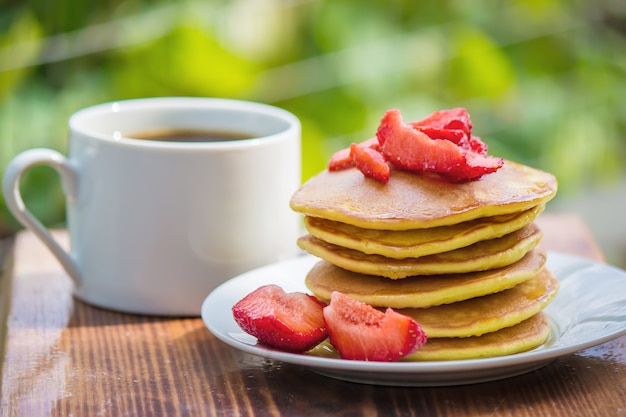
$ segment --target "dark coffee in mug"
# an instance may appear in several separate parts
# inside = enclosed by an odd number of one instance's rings
[[[215,142],[250,139],[255,136],[248,133],[229,131],[195,130],[193,129],[162,129],[158,130],[135,132],[125,135],[126,138],[160,141],[183,142]]]

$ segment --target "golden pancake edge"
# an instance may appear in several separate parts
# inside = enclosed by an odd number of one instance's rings
[[[444,338],[430,339],[416,351],[401,359],[401,362],[434,361],[467,360],[509,355],[524,352],[536,348],[546,342],[550,336],[551,331],[547,316],[542,311],[519,324],[479,336],[463,338]],[[339,358],[338,353],[327,340],[310,350],[307,354],[324,357]]]
[[[389,230],[366,229],[342,223],[310,216],[305,216],[304,223],[307,230],[311,235],[325,242],[350,249],[356,250],[366,254],[375,254],[398,259],[424,256],[458,249],[481,241],[500,237],[518,230],[530,224],[544,209],[545,205],[539,205],[519,213],[514,213],[477,219],[455,225],[397,231]]]
[[[552,174],[507,160],[501,169],[476,181],[461,183],[452,183],[427,175],[419,175],[394,169],[387,185],[366,177],[356,168],[333,172],[325,170],[308,180],[295,192],[290,201],[290,206],[294,211],[307,215],[340,222],[367,229],[406,230],[457,224],[479,218],[521,212],[545,203],[555,196],[557,189],[557,180]]]
[[[307,274],[304,285],[319,299],[328,302],[332,291],[338,291],[358,300],[374,306],[398,308],[420,308],[452,303],[509,289],[536,276],[544,267],[547,255],[545,250],[541,245],[529,252],[520,260],[508,266],[496,269],[459,274],[450,274],[410,277],[400,280],[392,280],[382,277],[357,273],[343,269],[325,261],[317,262]]]
[[[533,223],[522,229],[499,238],[479,242],[464,248],[460,248],[452,251],[415,258],[396,259],[388,258],[378,255],[369,255],[350,249],[331,244],[308,235],[299,238],[297,243],[300,248],[316,256],[342,268],[355,272],[366,274],[386,277],[392,279],[400,279],[417,275],[428,275],[450,273],[462,273],[499,268],[513,263],[520,259],[529,251],[537,245],[541,239],[543,232]]]
[[[509,355],[527,351],[544,344],[550,335],[550,326],[546,315],[541,312],[514,326],[506,328],[479,336],[464,338],[441,338],[429,339],[420,349],[400,360],[407,361],[463,360]]]
[[[543,310],[555,297],[559,288],[559,282],[549,270],[544,268],[537,276],[507,290],[489,295],[469,299],[464,301],[427,308],[399,309],[395,311],[413,318],[419,323],[430,339],[441,338],[478,336],[515,325],[533,316]]]

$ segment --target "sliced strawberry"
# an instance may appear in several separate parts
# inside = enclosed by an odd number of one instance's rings
[[[441,175],[454,182],[459,182],[476,180],[485,175],[496,171],[503,166],[503,159],[470,151],[466,153],[466,163],[461,165],[456,166]]]
[[[350,154],[350,148],[345,148],[341,150],[334,153],[330,159],[328,167],[329,171],[336,171],[354,167],[355,163]],[[380,151],[380,145],[377,138],[374,137],[358,144],[360,146],[364,148],[370,148],[375,150]]]
[[[458,145],[465,140],[467,141],[467,137],[466,133],[462,130],[456,129],[447,129],[428,127],[413,126],[413,123],[409,123],[413,128],[422,132],[426,134],[429,138],[434,139],[441,139],[448,140]]]
[[[477,180],[484,175],[497,171],[503,164],[503,159],[487,156],[487,146],[476,136],[465,136],[457,143],[446,138],[433,139],[425,133],[446,132],[446,129],[415,128],[413,123],[404,123],[399,110],[389,110],[384,115],[377,133],[379,140],[382,144],[382,153],[387,160],[399,168],[411,171],[429,171],[441,174],[449,180],[457,182]],[[455,129],[450,129],[444,136]]]
[[[413,128],[426,134],[429,138],[434,139],[447,140],[453,142],[463,150],[468,151],[472,151],[483,155],[487,155],[487,146],[479,137],[471,135],[468,137],[463,130],[455,129],[442,129],[438,128],[414,126],[412,122],[407,123],[413,127]]]
[[[468,111],[464,108],[458,108],[435,111],[425,118],[419,121],[410,123],[413,127],[425,127],[439,129],[449,129],[460,130],[464,132],[467,137],[471,136],[472,125]]]
[[[373,136],[375,137],[373,137],[358,144],[360,146],[364,148],[369,148],[378,151],[381,149],[380,144],[377,137]]]
[[[334,153],[329,161],[328,168],[329,171],[337,171],[347,169],[353,167],[355,165],[350,155],[350,148],[344,148]]]
[[[416,172],[428,171],[440,174],[448,180],[456,182],[477,180],[484,175],[497,171],[503,164],[503,159],[491,157],[487,153],[487,145],[477,136],[472,135],[472,124],[467,110],[462,107],[453,109],[436,111],[420,121],[404,123],[399,110],[395,109],[389,110],[385,113],[377,130],[376,137],[357,145],[352,145],[350,149],[343,149],[335,153],[329,162],[329,171],[336,171],[356,166],[365,176],[387,183],[390,175],[388,162],[399,169]]]
[[[432,140],[427,134],[415,129],[408,124],[403,123],[400,111],[393,109],[386,112],[383,117],[377,132],[377,136],[381,144],[384,157],[394,165],[405,170],[416,171],[424,171],[445,172],[454,166],[466,163],[461,149],[454,143],[447,140]]]
[[[420,325],[413,319],[398,313],[389,308],[384,312],[378,310],[366,304],[335,291],[331,295],[331,302],[323,311],[327,326],[330,342],[337,350],[343,359],[374,361],[395,361],[413,352],[424,344],[427,338]]]
[[[469,150],[470,150],[479,154],[483,155],[487,155],[488,149],[487,145],[479,138],[479,137],[471,135],[468,141],[469,145]]]
[[[327,336],[326,326],[323,315],[324,304],[312,296],[304,293],[285,293],[283,289],[275,285],[265,285],[250,293],[234,305],[232,310],[235,321],[246,332],[256,337],[260,343],[282,350],[293,352],[304,352],[322,342]]]
[[[384,183],[387,183],[390,177],[390,169],[382,154],[380,152],[370,148],[360,146],[356,144],[352,144],[350,147],[350,155],[356,166],[366,177],[372,178]]]

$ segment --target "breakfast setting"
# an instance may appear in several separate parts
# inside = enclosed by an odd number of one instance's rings
[[[612,125],[608,114],[620,93],[575,77],[594,55],[566,33],[590,33],[587,43],[606,39],[579,9],[558,1],[559,10],[522,3],[493,9],[454,5],[390,5],[319,2],[200,3],[144,5],[134,0],[109,10],[80,8],[71,0],[52,14],[35,4],[11,4],[0,24],[0,302],[0,416],[626,416],[626,266],[621,189],[624,128],[619,116]],[[598,7],[607,30],[617,30],[616,10]],[[576,65],[563,84],[552,83],[565,65]],[[585,22],[570,29],[564,16]],[[355,21],[350,32],[337,22]],[[613,173],[615,185],[601,185]]]
[[[569,304],[591,296],[611,311],[621,311],[621,301],[606,296],[608,287],[553,273],[577,262],[549,252],[542,244],[543,231],[536,221],[557,192],[557,180],[552,174],[487,154],[487,145],[472,133],[471,119],[466,109],[437,110],[420,121],[404,123],[398,109],[385,112],[374,138],[335,152],[327,169],[303,183],[289,199],[291,209],[303,215],[305,230],[296,243],[307,255],[243,274],[217,288],[204,302],[202,316],[211,332],[228,344],[248,352],[308,366],[322,374],[352,381],[389,385],[449,385],[487,381],[531,371],[573,351],[622,334],[625,325],[594,315],[598,312],[578,304],[577,320],[551,316],[548,308],[555,299]],[[603,321],[606,333],[572,337],[590,320]],[[613,292],[622,292],[623,271],[614,270]],[[234,322],[226,323],[218,314],[231,303]],[[384,368],[378,362],[401,362]],[[247,293],[241,288],[251,289],[255,283],[263,284]],[[336,360],[359,361],[337,365]],[[301,289],[285,291],[282,286]],[[559,298],[562,281],[566,286]],[[276,349],[276,356],[266,349]]]

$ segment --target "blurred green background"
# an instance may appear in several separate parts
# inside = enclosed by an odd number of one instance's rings
[[[612,261],[618,264],[626,254],[623,214],[626,207],[625,171],[626,141],[626,2],[619,0],[578,1],[574,0],[457,0],[435,1],[397,0],[217,0],[185,1],[111,0],[96,2],[80,0],[0,0],[0,170],[20,151],[38,146],[66,151],[66,120],[78,108],[106,101],[149,96],[209,96],[254,100],[279,106],[294,112],[303,122],[303,179],[324,168],[331,153],[338,149],[372,136],[385,109],[400,108],[406,120],[417,120],[438,109],[461,106],[469,109],[476,133],[489,145],[490,153],[553,172],[559,178],[560,190],[551,207],[583,213]],[[56,176],[47,168],[34,168],[24,177],[23,197],[35,215],[51,226],[64,225],[64,199]],[[20,229],[0,199],[0,237],[9,235]]]

